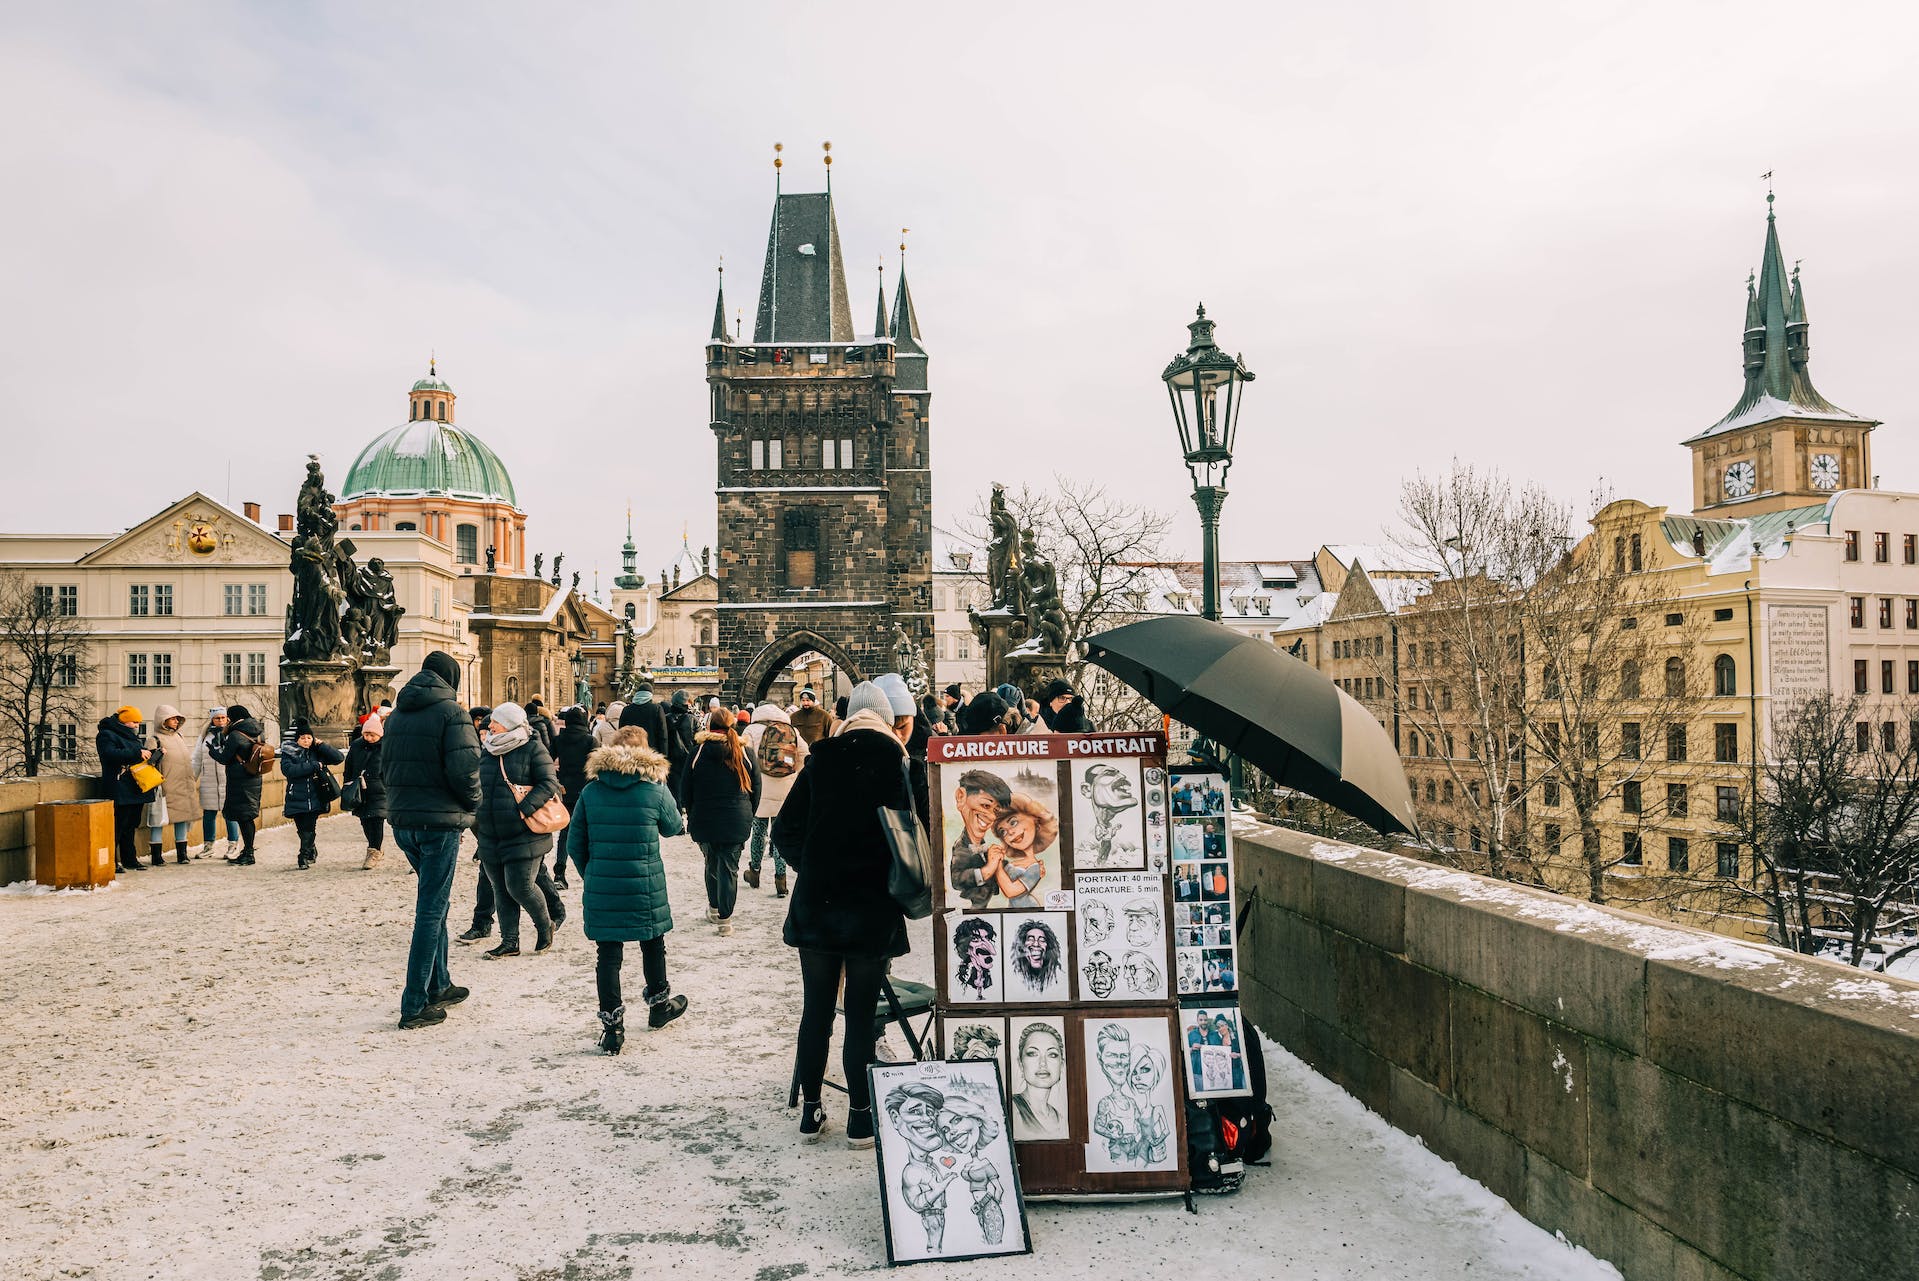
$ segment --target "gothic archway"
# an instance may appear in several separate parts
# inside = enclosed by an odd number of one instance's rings
[[[745,699],[755,704],[764,701],[779,675],[792,660],[808,652],[816,652],[827,658],[856,683],[866,678],[860,666],[844,648],[813,631],[803,630],[784,634],[761,649],[748,664],[737,686]]]

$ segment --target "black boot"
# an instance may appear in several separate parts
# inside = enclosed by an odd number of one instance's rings
[[[176,841],[176,863],[183,866],[189,862],[189,858],[187,852],[187,845],[185,841]]]
[[[162,846],[159,842],[151,842],[149,851],[152,867],[163,867],[165,863]]]
[[[621,1051],[625,1037],[624,1024],[624,1006],[622,1005],[610,1011],[599,1011],[599,1017],[603,1028],[599,1043],[600,1048],[608,1055],[618,1055]]]
[[[658,994],[645,994],[649,1009],[648,1020],[650,1029],[658,1029],[677,1018],[686,1011],[688,1004],[686,996],[670,995],[670,987],[661,990]]]
[[[118,870],[124,872],[143,872],[146,868],[136,853],[121,858],[118,863]]]

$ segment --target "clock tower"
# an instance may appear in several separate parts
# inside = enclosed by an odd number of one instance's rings
[[[1758,278],[1749,277],[1743,347],[1744,387],[1739,401],[1719,422],[1683,442],[1693,450],[1694,511],[1721,517],[1741,517],[1822,503],[1839,489],[1871,487],[1870,433],[1878,422],[1849,413],[1826,400],[1812,385],[1809,372],[1809,325],[1797,266],[1787,275],[1777,235],[1772,193],[1768,193],[1767,229]]]

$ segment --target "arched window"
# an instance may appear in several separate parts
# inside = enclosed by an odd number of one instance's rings
[[[1630,569],[1634,572],[1640,572],[1643,568],[1641,534],[1635,533],[1630,536]]]
[[[1634,659],[1627,659],[1621,664],[1619,682],[1620,693],[1622,697],[1635,698],[1641,695],[1640,664]]]
[[[417,532],[417,525],[413,522],[406,521],[396,522],[394,527],[397,532]]]
[[[1665,694],[1670,697],[1683,697],[1686,691],[1686,678],[1684,659],[1676,656],[1666,660],[1664,668],[1664,682]]]
[[[456,561],[463,564],[475,564],[479,561],[478,526],[471,524],[461,524],[456,527]]]
[[[446,420],[447,414],[447,406],[446,401],[436,401],[437,409],[437,419],[442,422]]]
[[[1714,659],[1714,678],[1715,694],[1721,696],[1730,696],[1737,694],[1736,665],[1735,661],[1730,655],[1722,654]]]

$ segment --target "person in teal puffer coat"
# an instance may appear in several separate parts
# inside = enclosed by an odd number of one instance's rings
[[[598,947],[596,974],[602,1029],[599,1045],[607,1054],[618,1054],[624,1042],[624,1009],[620,982],[625,943],[636,942],[640,945],[650,1028],[660,1028],[686,1011],[686,997],[673,995],[667,978],[664,936],[673,928],[660,839],[684,831],[679,808],[666,785],[670,767],[667,757],[649,747],[645,730],[628,725],[586,759],[587,781],[564,834],[568,853],[581,874],[584,932]]]

